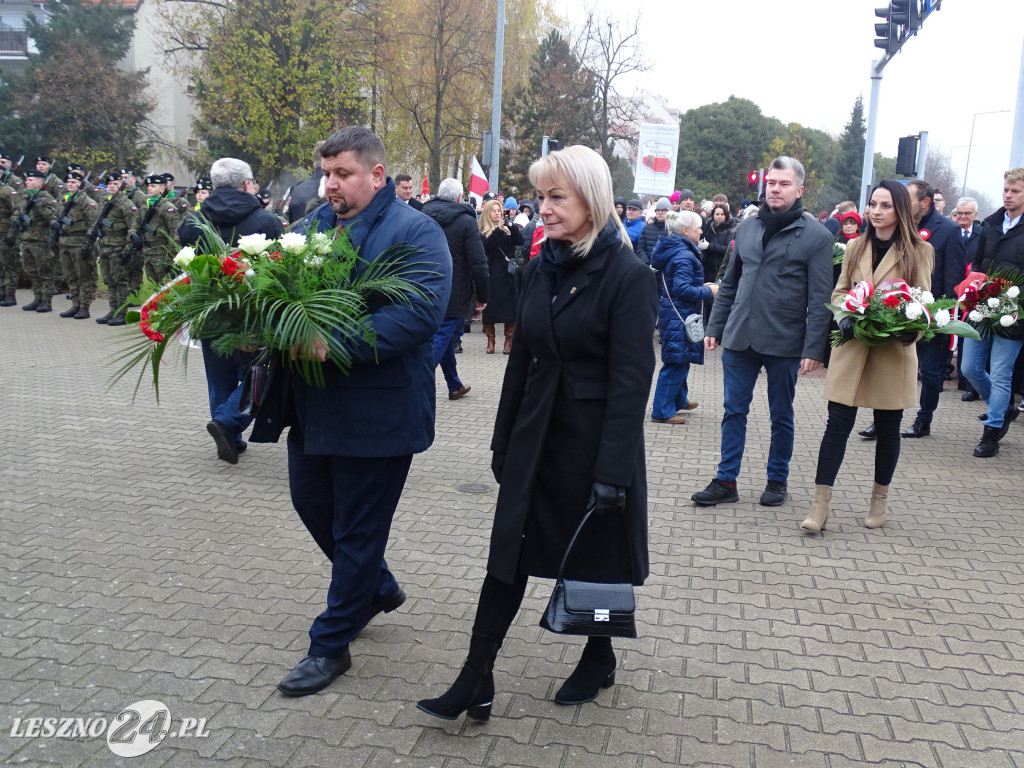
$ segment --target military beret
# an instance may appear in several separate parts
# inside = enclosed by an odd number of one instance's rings
[[[198,190],[212,190],[212,180],[208,177],[200,177],[196,180],[195,189]]]
[[[123,175],[130,175],[132,176],[136,175],[134,171],[132,169],[128,168],[122,168],[120,172]]]
[[[106,179],[108,181],[122,181],[122,173],[114,171],[107,174]]]
[[[270,192],[265,190],[260,190],[255,196],[264,204],[273,198]]]
[[[76,171],[82,171],[84,167],[80,164],[76,163],[69,163],[66,168],[67,172]]]
[[[0,159],[6,160],[8,161],[12,161],[12,157],[9,154],[5,153],[0,153]]]
[[[154,174],[147,176],[144,180],[144,184],[155,184],[166,185],[167,181],[163,175]]]
[[[24,176],[27,178],[38,178],[42,179],[45,178],[45,174],[34,169],[30,169],[25,172]]]
[[[175,179],[174,175],[168,172],[163,174],[163,178],[165,179],[165,183],[169,184],[173,183]]]
[[[66,174],[65,181],[69,181],[73,179],[79,181],[84,181],[84,175],[80,171],[74,170],[69,170]]]
[[[35,158],[35,162],[45,162],[52,165],[52,160],[46,156],[40,155]]]

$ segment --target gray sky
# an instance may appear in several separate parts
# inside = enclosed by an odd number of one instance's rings
[[[867,111],[870,94],[870,65],[881,51],[874,46],[875,7],[887,5],[886,0],[715,0],[700,3],[666,0],[640,4],[618,0],[553,0],[556,12],[571,23],[587,8],[609,9],[618,17],[641,13],[642,35],[652,70],[629,81],[661,95],[681,111],[736,96],[756,102],[767,115],[837,134],[842,132],[857,94],[862,94]],[[1024,36],[1024,0],[943,0],[942,8],[929,16],[920,33],[885,67],[880,94],[876,151],[895,157],[898,137],[928,130],[930,146],[951,157],[951,165],[962,183],[974,113],[1004,110],[1011,112],[977,116],[967,182],[1000,204],[1003,172],[1008,166],[1013,119]]]

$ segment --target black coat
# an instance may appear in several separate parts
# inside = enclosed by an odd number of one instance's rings
[[[287,216],[290,225],[306,216],[309,202],[317,197],[319,189],[320,180],[324,175],[321,168],[315,168],[311,177],[301,182],[293,187],[287,210]]]
[[[199,210],[187,216],[178,229],[178,239],[182,246],[196,245],[202,237],[199,218],[204,218],[217,229],[223,241],[230,246],[235,245],[241,236],[262,233],[272,240],[280,237],[284,232],[282,222],[271,212],[263,209],[258,199],[244,190],[222,187],[213,190],[210,195],[200,206]],[[207,245],[204,252],[211,253],[211,248]]]
[[[647,264],[651,264],[652,257],[656,246],[660,237],[667,234],[667,231],[664,222],[660,222],[656,219],[644,225],[638,240],[635,250],[636,254]]]
[[[972,270],[990,275],[999,271],[1013,271],[1024,274],[1024,218],[1004,234],[1002,228],[1006,209],[1002,207],[984,221]],[[1019,322],[998,335],[1017,340],[1024,340],[1024,322]]]
[[[518,279],[510,274],[508,266],[510,260],[514,259],[516,247],[522,244],[522,231],[518,226],[509,224],[509,235],[500,228],[496,228],[486,239],[482,238],[489,271],[489,302],[482,314],[482,322],[488,324],[514,322],[518,307]]]
[[[422,212],[432,218],[441,226],[447,240],[452,258],[453,270],[451,295],[445,316],[448,319],[466,316],[468,304],[475,290],[477,302],[487,303],[489,285],[488,266],[474,210],[465,204],[436,198],[423,205]]]
[[[931,279],[931,293],[937,298],[946,297],[955,298],[955,288],[965,277],[965,269],[966,251],[959,226],[932,208],[917,225],[920,233],[928,232],[926,240],[934,249],[934,264]]]
[[[704,266],[704,272],[710,280],[717,276],[730,243],[733,239],[735,227],[734,220],[730,219],[718,225],[713,221],[705,227],[704,235],[709,247],[702,252],[702,262]]]
[[[545,241],[541,256],[532,260],[524,270],[521,304],[503,384],[492,443],[495,466],[503,466],[487,568],[498,579],[511,583],[517,572],[553,578],[570,537],[582,517],[594,480],[626,488],[625,522],[629,535],[629,548],[615,546],[623,540],[623,518],[616,515],[588,524],[570,575],[601,581],[630,581],[641,585],[648,574],[647,505],[643,428],[655,363],[653,333],[659,298],[654,273],[636,257],[631,248],[613,237],[595,246],[561,288],[554,301],[541,261],[552,251],[551,241]]]

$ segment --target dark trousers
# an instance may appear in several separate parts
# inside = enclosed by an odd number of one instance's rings
[[[940,335],[929,341],[918,341],[917,346],[917,353],[921,380],[920,409],[917,414],[917,421],[930,425],[934,411],[937,407],[945,378],[946,362],[949,351],[949,345],[948,336]]]
[[[201,344],[208,389],[208,394],[211,418],[221,423],[232,437],[236,446],[240,446],[243,441],[242,434],[252,421],[252,416],[243,415],[238,411],[244,378],[247,374],[247,366],[252,362],[253,353],[237,350],[228,356],[221,356],[213,350],[210,340],[202,340]]]
[[[772,426],[766,477],[771,481],[787,482],[794,441],[794,416],[793,403],[800,359],[762,354],[752,350],[738,351],[722,348],[722,363],[724,398],[724,414],[721,426],[721,458],[716,476],[721,481],[734,482],[739,473],[745,446],[747,418],[759,372],[763,367],[766,372],[768,402]]]
[[[464,318],[446,318],[436,333],[433,342],[434,363],[435,367],[440,364],[449,392],[455,392],[463,386],[457,371],[455,352],[455,347],[461,338],[465,322]]]
[[[843,460],[848,439],[854,425],[858,408],[828,401],[828,420],[819,451],[815,484],[833,486]],[[900,428],[903,410],[877,410],[873,411],[876,430],[874,482],[888,487],[893,477],[900,453]]]
[[[316,618],[310,630],[310,656],[336,657],[342,654],[350,642],[356,638],[367,622],[372,604],[395,594],[399,588],[384,559],[390,528],[411,464],[412,455],[380,458],[304,454],[302,431],[292,426],[288,438],[289,482],[293,505],[316,542],[332,562],[332,574],[325,611]]]

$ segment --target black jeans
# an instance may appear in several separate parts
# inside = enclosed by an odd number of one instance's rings
[[[846,445],[857,415],[858,408],[828,401],[828,420],[821,444],[816,471],[815,484],[833,486],[845,454]],[[890,484],[898,461],[900,450],[900,428],[903,410],[877,410],[873,412],[876,431],[874,483],[886,486]]]

